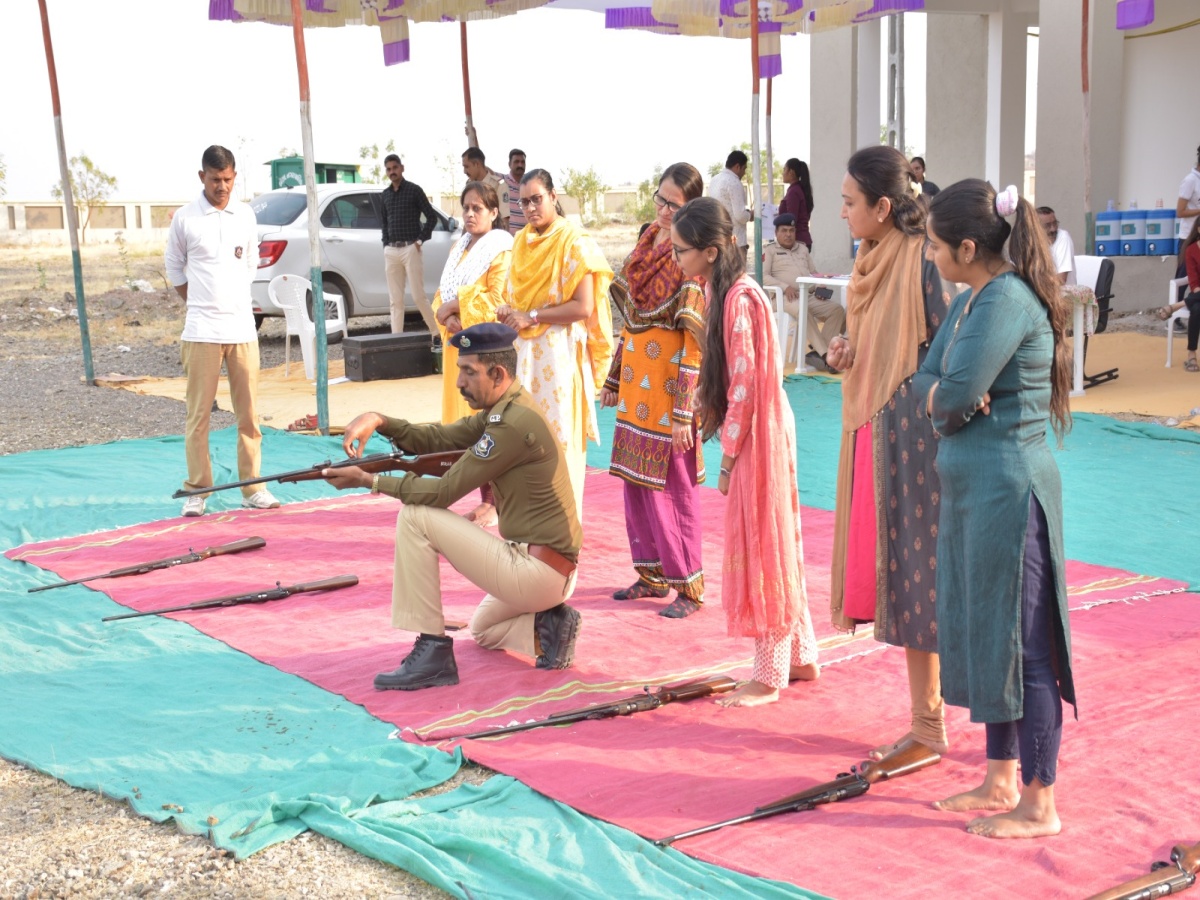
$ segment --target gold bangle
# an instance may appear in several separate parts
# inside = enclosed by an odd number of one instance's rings
[[[380,476],[379,474],[375,474],[372,479],[370,490],[371,494],[379,494],[379,482]]]

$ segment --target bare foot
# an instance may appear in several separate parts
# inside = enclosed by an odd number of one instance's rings
[[[777,701],[779,696],[779,690],[759,682],[752,680],[747,682],[733,692],[723,695],[717,699],[716,703],[724,707],[735,707],[744,706],[749,707],[763,705]]]
[[[954,795],[946,799],[933,802],[933,807],[942,811],[955,812],[975,810],[988,810],[1011,811],[1018,805],[1020,794],[1013,789],[998,787],[988,787],[986,783],[972,790]],[[972,823],[983,821],[985,819],[975,819]]]
[[[904,745],[910,742],[919,743],[944,756],[949,750],[948,741],[929,741],[917,738],[913,733],[909,732],[897,741],[881,745],[868,752],[868,758],[874,761],[879,761],[889,754],[899,749]]]
[[[464,516],[469,521],[473,522],[481,527],[488,527],[496,525],[498,521],[498,516],[494,505],[487,503],[481,503],[473,510]]]
[[[1028,838],[1057,835],[1061,830],[1061,823],[1056,810],[1053,785],[1046,786],[1036,778],[1022,791],[1020,800],[1011,811],[992,816],[975,818],[967,824],[966,830],[971,833],[994,838]]]
[[[789,681],[816,681],[820,675],[820,669],[817,663],[812,663],[800,666],[790,666],[789,671]]]

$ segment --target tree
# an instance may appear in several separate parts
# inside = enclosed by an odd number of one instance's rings
[[[68,177],[74,204],[80,218],[81,241],[86,243],[86,231],[92,212],[105,207],[109,198],[117,187],[117,179],[97,168],[85,153],[70,159],[68,163]],[[63,183],[61,181],[50,190],[54,199],[64,199]]]
[[[634,198],[626,201],[623,211],[625,218],[632,224],[639,224],[653,222],[657,215],[657,209],[653,202],[653,196],[662,177],[663,165],[656,165],[653,177],[645,180],[638,184]]]
[[[576,200],[579,206],[581,219],[584,224],[593,224],[599,217],[599,196],[610,189],[595,171],[593,167],[589,167],[586,173],[571,168],[567,168],[562,192]]]
[[[776,192],[782,199],[783,191],[783,181],[782,177],[783,167],[781,159],[777,156],[774,160],[774,183]],[[763,198],[766,199],[768,183],[767,172],[767,157],[765,148],[760,148],[760,168],[763,180]],[[710,179],[725,168],[724,160],[709,167],[708,174]],[[750,142],[744,142],[737,148],[745,153],[748,159],[752,159],[752,150]],[[752,184],[752,164],[747,163],[746,184]],[[778,202],[775,198],[771,198],[772,203]]]
[[[359,155],[362,162],[362,175],[367,182],[380,183],[384,181],[385,175],[379,144],[364,145],[360,148]],[[389,139],[383,149],[383,156],[396,152],[394,140]]]

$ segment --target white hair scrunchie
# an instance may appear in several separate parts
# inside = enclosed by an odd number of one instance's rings
[[[1001,192],[997,193],[995,204],[996,211],[1001,217],[1006,218],[1014,213],[1017,209],[1019,198],[1018,190],[1016,186],[1011,184]]]

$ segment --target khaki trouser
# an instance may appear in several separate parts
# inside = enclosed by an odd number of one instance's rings
[[[224,344],[182,341],[181,346],[181,359],[187,380],[185,397],[186,407],[185,450],[188,474],[183,489],[190,490],[213,486],[213,479],[209,445],[211,410],[217,391],[222,365],[226,368],[234,413],[237,417],[238,435],[237,449],[238,481],[260,475],[261,451],[261,433],[258,424],[255,404],[260,363],[258,341],[239,344]],[[259,484],[242,487],[242,495],[247,498],[263,487]]]
[[[807,300],[807,313],[806,336],[809,343],[818,354],[823,356],[827,353],[830,340],[844,331],[846,323],[846,310],[835,300],[824,300],[810,295]],[[785,311],[794,318],[798,317],[799,300],[785,300]],[[790,352],[787,358],[793,358]],[[806,352],[808,348],[800,348]]]
[[[392,627],[414,632],[437,635],[444,633],[439,556],[444,556],[455,569],[487,593],[471,620],[470,629],[475,640],[484,648],[510,650],[531,657],[537,656],[534,637],[534,615],[566,601],[574,590],[575,574],[565,578],[544,562],[529,557],[526,544],[507,542],[448,510],[422,505],[405,505],[397,517],[392,604]]]
[[[437,323],[431,304],[425,294],[423,272],[423,260],[421,248],[414,244],[403,247],[384,247],[385,271],[389,293],[392,333],[403,333],[405,320],[405,288],[407,283],[417,306],[431,335],[438,335]]]

